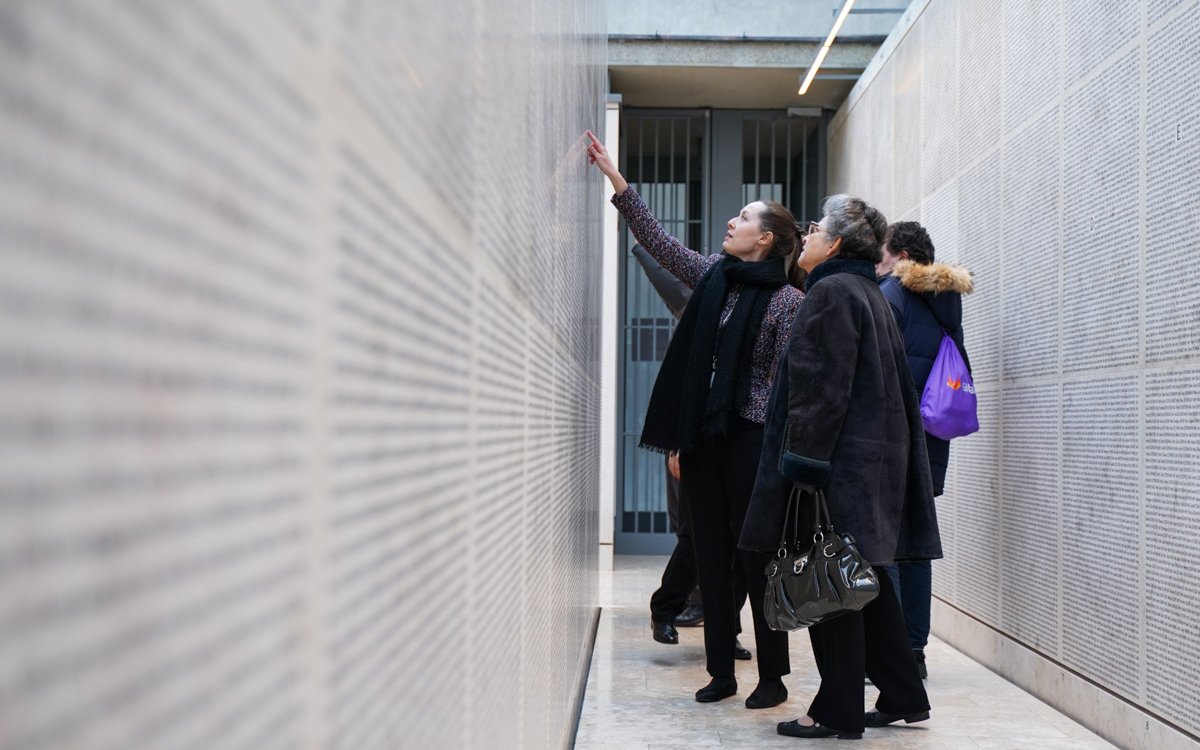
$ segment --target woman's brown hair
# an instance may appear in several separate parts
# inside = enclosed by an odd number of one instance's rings
[[[801,289],[805,272],[797,266],[797,259],[802,249],[800,229],[792,212],[780,203],[763,199],[764,208],[759,215],[759,222],[763,232],[773,232],[774,238],[769,257],[783,257],[789,283]]]

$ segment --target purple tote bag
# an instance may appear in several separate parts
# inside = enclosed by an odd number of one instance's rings
[[[921,410],[925,431],[944,440],[965,436],[978,431],[977,404],[975,389],[966,365],[953,339],[944,333],[937,356],[922,395]]]

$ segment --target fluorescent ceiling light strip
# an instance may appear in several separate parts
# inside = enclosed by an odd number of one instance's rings
[[[805,94],[829,51],[831,46],[847,17],[853,5],[856,0],[846,0],[830,31],[812,63],[798,92],[799,96]]]
[[[797,94],[802,95],[806,93],[819,68],[826,56],[829,50],[827,46],[822,46],[819,50]]]

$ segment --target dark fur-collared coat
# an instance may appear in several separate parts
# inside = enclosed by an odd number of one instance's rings
[[[963,267],[936,263],[922,265],[909,260],[897,262],[889,276],[880,280],[881,290],[891,306],[902,333],[915,390],[919,395],[923,392],[940,348],[944,330],[954,340],[969,370],[970,366],[964,342],[962,323],[962,295],[973,291],[972,275]],[[949,458],[949,441],[925,433],[935,495],[942,494]]]
[[[863,555],[873,564],[942,557],[920,409],[904,350],[904,343],[891,309],[877,285],[872,263],[834,258],[814,269],[807,283],[808,292],[795,319],[786,353],[786,375],[777,372],[768,409],[763,451],[757,479],[740,542],[742,548],[770,552],[778,548],[790,489],[796,484],[824,488],[836,530],[853,534]],[[811,502],[802,509],[802,527],[811,521]]]

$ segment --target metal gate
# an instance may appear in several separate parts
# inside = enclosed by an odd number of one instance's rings
[[[712,237],[724,237],[724,223],[746,204],[759,199],[777,200],[792,209],[801,223],[816,217],[816,208],[824,190],[825,117],[793,117],[784,112],[761,112],[718,110],[625,110],[621,130],[621,171],[668,233],[702,254],[710,254]],[[618,493],[615,526],[615,552],[623,554],[667,554],[676,542],[667,522],[665,461],[662,456],[637,448],[648,399],[676,322],[630,252],[636,241],[626,227],[622,234],[622,330],[620,444],[618,452]]]

